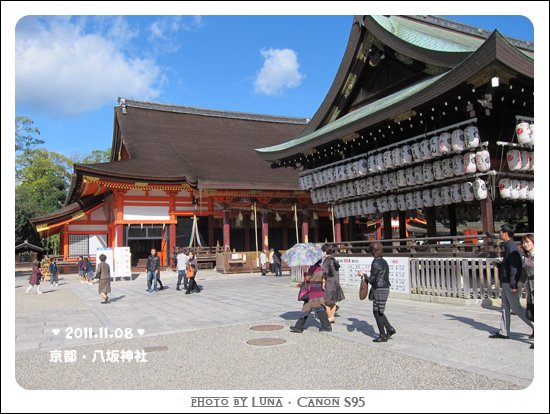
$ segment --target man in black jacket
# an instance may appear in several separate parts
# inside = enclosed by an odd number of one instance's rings
[[[151,253],[147,260],[146,271],[147,269],[147,292],[157,291],[157,281],[161,282],[160,281],[160,258],[157,254],[156,249],[151,249]],[[153,280],[154,281],[153,288],[152,285]]]
[[[521,255],[513,239],[514,233],[514,228],[510,225],[506,224],[501,227],[499,238],[504,242],[504,253],[502,262],[499,268],[499,276],[502,291],[501,296],[501,307],[502,315],[500,327],[500,331],[494,333],[488,337],[492,338],[509,339],[511,310],[529,326],[533,329],[533,324],[526,318],[525,309],[521,307],[520,302],[521,286],[519,285],[522,273],[522,260]]]

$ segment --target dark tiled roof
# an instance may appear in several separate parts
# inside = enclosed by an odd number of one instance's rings
[[[82,166],[78,166],[79,171],[124,178],[132,178],[144,181],[174,181],[187,179],[190,183],[217,182],[223,188],[225,183],[232,188],[239,187],[246,189],[253,182],[256,188],[270,189],[298,189],[298,174],[296,170],[284,169],[273,170],[256,155],[255,148],[282,143],[296,135],[306,123],[305,119],[219,111],[126,100],[121,100],[121,106],[115,109],[122,140],[130,156],[130,160]]]
[[[44,251],[44,248],[43,248],[27,242],[26,240],[25,242],[15,246],[15,251],[23,249],[28,249],[35,250],[40,252]]]

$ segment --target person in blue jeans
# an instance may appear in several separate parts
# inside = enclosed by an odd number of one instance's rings
[[[160,259],[157,254],[156,249],[153,248],[150,255],[147,260],[146,270],[147,272],[147,292],[157,291],[157,278],[160,272]]]

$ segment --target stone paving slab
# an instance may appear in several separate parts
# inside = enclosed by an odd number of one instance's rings
[[[132,328],[134,335],[138,328],[146,330],[143,336],[132,340],[132,346],[149,343],[157,345],[177,342],[197,344],[201,356],[197,360],[209,365],[210,344],[200,343],[198,337],[227,348],[227,360],[238,361],[246,370],[254,372],[262,366],[277,371],[283,363],[281,373],[300,372],[286,365],[287,361],[272,361],[280,354],[274,349],[265,352],[264,357],[242,345],[252,337],[246,329],[261,322],[282,324],[285,328],[275,335],[287,339],[287,344],[277,346],[286,350],[284,354],[292,360],[315,338],[336,357],[335,363],[352,370],[353,379],[339,379],[342,389],[385,389],[425,389],[432,387],[452,390],[451,383],[427,380],[415,388],[413,380],[418,375],[402,379],[395,385],[385,380],[374,381],[362,379],[366,371],[350,366],[351,362],[359,363],[351,353],[368,354],[382,352],[384,368],[378,366],[378,360],[368,360],[369,367],[388,371],[389,361],[399,360],[400,376],[407,376],[416,369],[425,370],[429,364],[437,379],[439,370],[455,370],[458,382],[455,389],[496,389],[523,388],[531,383],[533,376],[534,356],[527,339],[530,329],[513,316],[511,340],[493,340],[486,337],[499,326],[500,314],[497,307],[483,308],[389,298],[386,314],[398,332],[388,343],[374,344],[371,340],[377,336],[372,310],[372,301],[359,301],[357,291],[345,289],[346,299],[339,303],[340,309],[331,333],[318,333],[319,322],[311,316],[307,323],[308,330],[302,335],[290,334],[288,329],[299,315],[300,303],[296,300],[297,290],[289,281],[289,277],[263,277],[256,275],[221,275],[211,271],[201,271],[199,281],[203,288],[202,293],[187,295],[175,289],[177,275],[169,270],[161,275],[168,289],[148,294],[144,277],[112,283],[112,304],[100,305],[96,285],[81,284],[76,277],[66,276],[66,282],[44,295],[23,295],[24,286],[16,288],[16,370],[19,379],[28,388],[43,388],[46,383],[26,377],[33,364],[62,377],[62,371],[74,369],[48,363],[49,350],[80,348],[88,352],[94,347],[105,347],[113,342],[109,339],[65,339],[66,328]],[[266,378],[253,387],[245,380],[238,386],[229,381],[230,374],[217,362],[211,370],[220,369],[217,379],[209,382],[196,378],[196,389],[212,388],[295,389],[291,384],[281,384],[275,373],[271,386]],[[180,353],[165,353],[161,364],[177,364],[185,357],[184,346]],[[165,379],[161,388],[189,387],[185,381],[171,384]],[[322,389],[327,385],[316,387],[298,380],[301,388]],[[99,376],[103,368],[86,366],[81,369],[97,371]],[[78,388],[79,381],[67,381],[71,389]],[[124,385],[139,390],[139,381]],[[96,385],[100,388],[110,388],[112,382]],[[513,354],[517,363],[511,365],[508,360]],[[51,329],[60,329],[60,335],[54,335]],[[370,376],[383,375],[370,370]],[[186,375],[185,367],[177,375]],[[134,368],[124,368],[130,375]],[[74,365],[81,368],[82,360]]]

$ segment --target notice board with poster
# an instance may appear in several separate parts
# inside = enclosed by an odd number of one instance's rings
[[[115,267],[113,275],[117,278],[131,277],[131,255],[129,247],[114,247],[114,257]]]
[[[94,275],[97,268],[97,266],[100,262],[99,255],[103,254],[107,257],[106,262],[109,265],[112,277],[114,269],[113,256],[113,250],[112,248],[104,247],[97,247],[96,250],[95,256],[96,262],[96,269],[94,269]]]
[[[370,274],[370,267],[374,257],[352,257],[338,257],[336,258],[340,264],[339,272],[341,285],[347,287],[359,288],[360,284],[360,279],[357,275],[358,270],[364,273]],[[391,285],[390,290],[401,293],[410,293],[410,284],[409,259],[405,257],[384,257],[389,266],[389,276]]]

